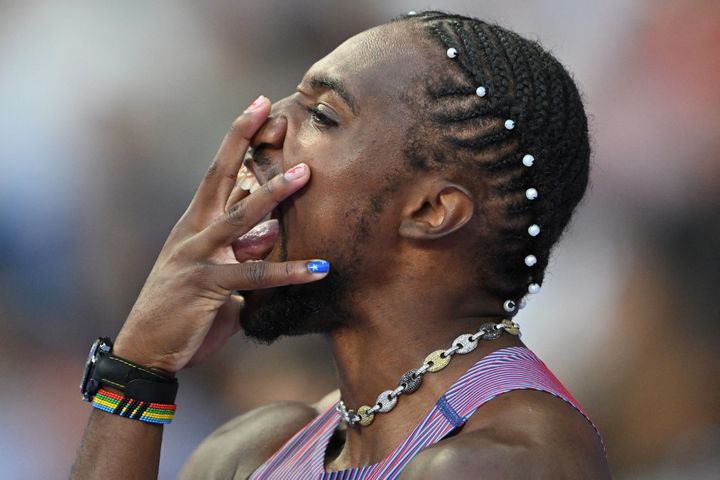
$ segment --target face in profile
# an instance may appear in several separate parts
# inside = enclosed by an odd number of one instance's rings
[[[250,167],[261,183],[300,162],[308,163],[312,171],[311,181],[306,187],[280,206],[277,212],[280,228],[278,241],[266,261],[326,257],[332,264],[331,272],[323,281],[248,293],[246,297],[247,308],[241,320],[246,334],[261,341],[271,341],[282,335],[324,332],[347,324],[351,316],[351,292],[367,282],[382,281],[397,239],[398,202],[408,175],[403,159],[404,135],[413,118],[412,108],[404,101],[408,87],[429,68],[419,41],[410,42],[411,33],[406,27],[390,24],[364,32],[348,40],[309,69],[293,94],[275,103],[270,118],[254,138]]]

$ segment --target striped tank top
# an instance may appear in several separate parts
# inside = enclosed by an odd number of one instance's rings
[[[465,423],[478,408],[500,394],[515,390],[530,389],[546,392],[558,397],[574,407],[592,424],[592,422],[572,396],[537,356],[525,347],[510,347],[493,352],[476,363],[454,383],[404,441],[378,463],[340,471],[326,472],[324,467],[326,447],[341,421],[334,407],[321,414],[291,438],[269,459],[251,475],[250,480],[316,480],[375,480],[396,479],[410,460],[422,450],[437,443]]]

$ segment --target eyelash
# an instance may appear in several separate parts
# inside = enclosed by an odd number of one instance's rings
[[[306,107],[311,119],[320,126],[327,128],[335,127],[339,124],[337,122],[321,112],[317,107]]]

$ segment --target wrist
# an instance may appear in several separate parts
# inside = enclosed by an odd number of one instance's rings
[[[118,390],[129,399],[145,402],[163,404],[174,404],[178,388],[178,382],[174,377],[158,370],[151,369],[146,365],[134,360],[144,358],[133,355],[126,355],[132,352],[120,347],[120,356],[114,349],[113,342],[108,338],[100,337],[92,345],[84,371],[80,388],[85,400],[90,402],[100,387],[113,387]]]
[[[113,349],[113,355],[143,366],[164,376],[175,378],[177,371],[168,362],[160,360],[157,355],[151,355],[144,352],[139,348],[131,346],[134,342],[125,341],[121,332],[114,344]]]

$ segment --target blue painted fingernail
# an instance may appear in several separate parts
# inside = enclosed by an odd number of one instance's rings
[[[309,272],[314,273],[327,273],[330,267],[330,263],[325,260],[313,260],[308,263],[307,268]]]

